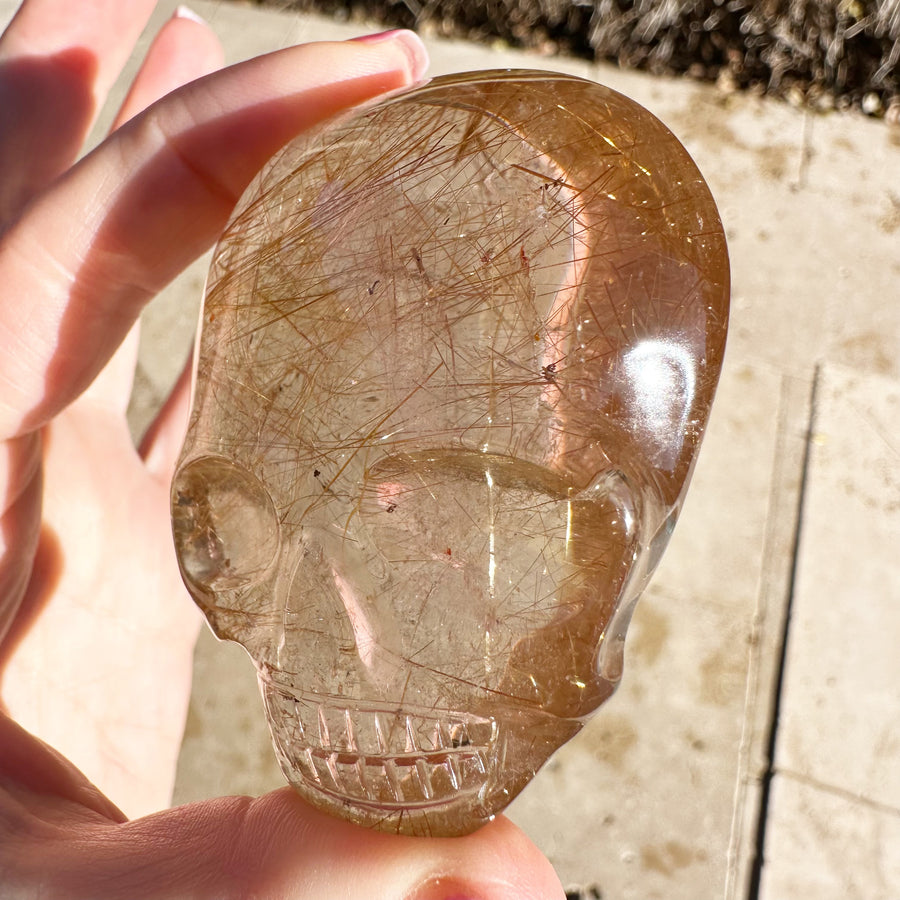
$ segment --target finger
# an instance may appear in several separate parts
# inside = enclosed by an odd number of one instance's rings
[[[10,486],[0,502],[0,663],[4,654],[3,647],[27,590],[38,545],[41,519],[42,472],[41,467],[41,438],[37,432],[0,445],[0,484]]]
[[[0,170],[5,174],[0,182],[0,222],[11,220],[29,198],[67,168],[75,158],[110,87],[129,54],[154,5],[153,0],[95,0],[89,8],[69,0],[25,0],[0,40],[0,109],[7,126],[0,130]]]
[[[127,412],[133,388],[140,341],[140,322],[136,321],[110,359],[73,405],[73,408],[81,403],[99,406],[120,418]]]
[[[419,77],[424,66],[424,49],[412,33],[402,32],[384,41],[307,44],[251,60],[185,86],[115,132],[103,145],[64,175],[4,234],[0,248],[0,269],[7,294],[16,300],[0,310],[0,436],[39,426],[83,391],[128,332],[145,302],[214,240],[244,188],[266,159],[293,135],[350,106],[407,85]]]
[[[201,21],[184,13],[180,6],[175,15],[166,22],[154,39],[112,126],[114,130],[170,92],[221,67],[224,62],[224,54],[220,43],[212,30]],[[113,357],[85,392],[85,401],[100,404],[117,413],[124,413],[130,397],[139,341],[138,336],[139,327],[136,323]]]
[[[373,896],[406,900],[446,900],[466,898],[481,900],[561,900],[563,893],[552,867],[523,833],[503,817],[467,837],[435,839],[402,837],[376,833],[327,816],[309,807],[288,787],[248,803],[236,847],[241,869],[246,873],[251,893],[267,884],[277,885],[288,897],[320,898],[347,897],[362,900]],[[301,859],[297,859],[298,848],[302,848]]]
[[[192,362],[188,361],[179,378],[162,408],[142,439],[139,449],[140,456],[144,459],[147,469],[160,480],[168,482],[171,478],[184,438],[187,427],[191,402],[191,385],[193,370]]]
[[[46,796],[64,819],[78,817],[85,820],[93,816],[95,821],[118,823],[125,822],[126,818],[117,807],[94,786],[67,760],[52,748],[26,731],[0,710],[0,785],[0,817],[11,809],[10,798],[6,791],[15,796],[21,809],[35,809],[35,797]],[[0,871],[7,871],[0,864]]]
[[[49,895],[57,883],[66,887],[66,897],[104,897],[110,900],[180,896],[265,896],[303,900],[369,900],[373,897],[397,900],[562,900],[564,893],[548,862],[522,833],[503,818],[464,838],[425,839],[379,834],[324,815],[307,805],[288,788],[255,800],[245,797],[221,798],[166,811],[122,825],[85,827],[77,840],[55,841],[52,868],[46,865],[46,846],[37,850],[17,841],[17,856],[11,863],[21,885],[38,878]],[[43,819],[62,824],[46,807],[45,799],[40,811]],[[38,830],[21,821],[17,831],[29,835]]]
[[[113,131],[168,93],[185,84],[223,67],[224,53],[216,34],[202,21],[179,6],[176,12],[163,26],[155,37],[119,111],[112,126]]]

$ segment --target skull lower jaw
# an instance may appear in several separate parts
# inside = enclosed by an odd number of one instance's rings
[[[494,716],[393,704],[388,701],[363,701],[331,695],[305,694],[275,681],[260,669],[260,681],[279,763],[292,786],[312,805],[364,826],[402,834],[452,836],[470,833],[488,822],[520,792],[551,753],[580,729],[580,723],[530,711],[510,711]]]

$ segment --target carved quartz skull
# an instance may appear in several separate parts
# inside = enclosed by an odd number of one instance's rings
[[[621,674],[623,642],[632,607],[664,549],[680,508],[708,416],[725,344],[729,269],[722,226],[708,189],[686,151],[663,125],[639,105],[597,84],[557,74],[485,72],[441,79],[325,125],[291,143],[269,163],[240,201],[215,253],[203,311],[193,412],[172,495],[175,541],[184,580],[218,636],[240,642],[256,662],[277,755],[288,779],[309,802],[358,823],[411,834],[460,834],[473,830],[503,808],[613,690]]]

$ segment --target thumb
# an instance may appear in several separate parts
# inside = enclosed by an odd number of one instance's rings
[[[416,838],[371,832],[314,810],[288,787],[259,798],[227,797],[186,805],[127,822],[71,765],[30,735],[0,716],[0,880],[9,897],[49,900],[170,900],[215,900],[264,897],[279,900],[560,900],[565,896],[550,864],[522,832],[502,817],[473,834],[458,838]]]
[[[549,864],[517,828],[502,817],[474,834],[459,838],[417,838],[380,834],[332,818],[306,805],[290,788],[257,798],[229,797],[192,804],[121,824],[77,821],[77,815],[63,832],[58,827],[52,840],[44,840],[34,820],[21,823],[15,861],[3,880],[29,898],[37,890],[42,898],[126,900],[160,900],[164,898],[267,898],[288,900],[504,900],[561,900],[564,893]],[[11,863],[5,850],[0,855],[0,871]]]

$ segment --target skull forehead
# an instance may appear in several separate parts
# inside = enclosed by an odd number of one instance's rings
[[[313,460],[323,449],[383,440],[446,441],[501,454],[532,448],[529,460],[577,471],[583,485],[614,457],[657,468],[667,503],[680,493],[703,427],[721,356],[727,303],[727,258],[714,204],[684,150],[656,120],[607,88],[558,77],[522,87],[507,81],[428,88],[287,146],[245,197],[216,254],[207,299],[200,372],[217,396],[239,413],[223,417],[217,428],[236,442],[249,435],[279,469],[295,459]],[[636,391],[626,359],[642,341],[650,341],[658,362],[657,398]],[[556,84],[565,81],[571,98],[560,104]],[[671,415],[660,415],[661,403],[673,406]]]
[[[539,407],[547,401],[546,379],[562,337],[552,322],[564,288],[578,280],[573,237],[580,230],[578,202],[554,164],[501,122],[463,110],[425,109],[422,124],[397,160],[381,147],[361,148],[358,125],[297,160],[287,153],[258,187],[260,198],[242,214],[241,227],[255,237],[242,251],[265,263],[254,269],[252,285],[231,275],[242,268],[230,259],[223,277],[211,285],[207,307],[214,315],[230,317],[231,366],[236,376],[222,386],[252,405],[267,404],[266,425],[293,435],[301,446],[318,434],[329,445],[361,439],[360,428],[378,427],[382,434],[427,430],[435,440],[466,432],[473,446],[484,444],[479,431],[490,427],[495,448],[512,440],[508,430],[541,428]],[[410,116],[409,108],[389,107],[379,112],[378,133],[395,133]]]

